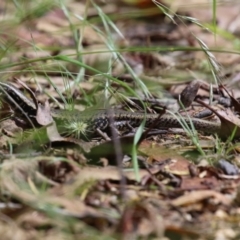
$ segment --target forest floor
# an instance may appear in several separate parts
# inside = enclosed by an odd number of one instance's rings
[[[0,91],[1,95],[0,156],[1,160],[0,183],[0,202],[1,210],[0,239],[32,240],[37,239],[159,239],[163,240],[194,239],[214,239],[219,240],[240,239],[240,154],[240,116],[240,34],[239,1],[222,1],[192,0],[186,5],[185,1],[118,0],[112,1],[89,0],[83,1],[72,0],[60,1],[41,0],[31,1],[0,1],[0,42],[1,76]],[[86,117],[89,112],[98,117],[96,121],[107,121],[109,129],[90,129],[93,119]],[[178,124],[160,125],[165,115]],[[148,116],[152,116],[155,120],[147,126]],[[118,119],[122,110],[126,116],[122,120]],[[136,116],[142,119],[136,127]],[[57,122],[62,119],[62,129]],[[56,109],[66,109],[61,112]]]

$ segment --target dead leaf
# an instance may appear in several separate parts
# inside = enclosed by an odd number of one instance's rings
[[[107,141],[99,145],[93,147],[90,152],[86,154],[86,157],[90,159],[92,164],[96,164],[98,163],[100,158],[106,158],[110,161],[108,163],[111,165],[116,165],[116,159],[118,156],[121,160],[122,159],[124,154],[131,154],[132,149],[133,145],[133,136],[128,136],[130,137],[123,137],[119,138],[116,140],[113,139],[109,141]],[[120,153],[116,150],[115,145],[116,143],[120,149]]]
[[[44,105],[45,106],[40,105],[38,106],[36,118],[37,121],[40,125],[45,126],[50,124],[54,121],[53,120],[51,113],[51,109],[48,101],[46,101]]]
[[[181,107],[182,105],[186,108],[190,106],[194,100],[200,87],[200,82],[197,80],[193,80],[195,81],[190,82],[183,90],[180,95],[180,100],[179,98],[180,104]]]
[[[163,219],[162,218],[158,218],[156,217],[154,209],[152,208],[150,204],[145,204],[136,201],[131,204],[127,205],[124,210],[118,225],[117,227],[117,231],[123,235],[125,240],[126,239],[135,239],[134,235],[135,237],[136,232],[140,233],[143,236],[147,236],[152,233],[157,233],[158,236],[162,236],[164,229]]]
[[[218,116],[221,122],[220,130],[218,132],[218,136],[224,139],[226,139],[231,136],[231,135],[236,128],[236,134],[235,132],[234,138],[236,138],[240,137],[240,119],[229,109],[221,110],[216,110],[209,106],[209,105],[198,99],[196,99],[196,103],[197,102],[209,109]]]
[[[59,133],[57,128],[55,120],[54,122],[53,120],[52,124],[51,124],[46,127],[47,133],[47,135],[50,141],[52,142],[56,141],[60,141],[64,139],[63,138]]]
[[[192,192],[179,197],[178,198],[171,201],[171,205],[175,206],[173,207],[178,207],[187,205],[195,203],[212,197],[216,199],[221,203],[228,205],[231,203],[231,200],[227,197],[222,194],[212,190],[203,190],[201,191],[194,191]]]
[[[178,175],[189,175],[189,165],[190,165],[189,161],[182,156],[178,154],[178,152],[172,149],[169,149],[164,147],[159,144],[152,144],[148,141],[144,141],[140,144],[139,148],[139,152],[144,153],[142,154],[149,156],[150,160],[152,161],[147,163],[150,164],[155,164],[159,165],[162,164],[163,169],[168,172],[171,173]]]
[[[75,182],[70,186],[68,186],[69,190],[69,192],[73,192],[73,191],[69,189],[75,189],[77,185],[78,186],[81,186],[84,182],[88,181],[107,180],[105,179],[120,181],[121,177],[118,168],[110,166],[106,166],[108,167],[83,167],[75,177]],[[128,178],[126,179],[131,180],[135,181],[136,180],[136,176],[134,171],[132,170],[128,170],[130,171],[123,171],[123,177]],[[149,175],[149,173],[145,170],[141,169],[140,171],[139,169],[139,174],[140,178],[144,177],[145,175]]]

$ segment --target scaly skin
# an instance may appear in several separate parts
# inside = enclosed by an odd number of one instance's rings
[[[103,131],[107,129],[113,122],[116,129],[120,129],[123,127],[130,126],[134,128],[139,126],[145,118],[146,122],[144,127],[165,128],[182,128],[183,125],[186,124],[191,128],[191,124],[194,124],[195,129],[206,133],[219,133],[221,128],[221,124],[220,123],[208,121],[196,118],[181,117],[177,117],[174,115],[168,114],[164,114],[160,116],[157,114],[145,114],[141,112],[131,112],[113,109],[106,110],[86,111],[81,112],[77,110],[60,110],[52,109],[51,112],[52,116],[57,122],[61,121],[69,123],[74,122],[81,122],[86,123],[88,129],[93,132],[98,129]],[[18,111],[20,106],[21,108],[20,116],[23,112],[32,118],[37,112],[34,102],[29,99],[20,91],[12,85],[6,83],[0,82],[0,86],[3,92],[6,97],[6,101],[13,105],[17,103],[19,108],[15,110]]]
[[[11,84],[0,82],[0,91],[3,92],[6,102],[13,107],[13,109],[21,114],[18,115],[23,115],[28,114],[29,118],[31,116],[35,116],[37,111],[36,107],[33,101],[26,97],[21,91]]]
[[[175,115],[168,114],[164,114],[160,116],[157,114],[146,114],[139,112],[131,112],[119,110],[108,110],[86,111],[82,112],[75,110],[71,111],[65,110],[52,110],[51,113],[55,120],[77,121],[81,121],[87,123],[91,129],[98,129],[103,131],[110,126],[111,122],[117,123],[113,125],[118,128],[129,125],[132,127],[137,127],[141,124],[144,119],[146,120],[145,127],[164,128],[182,128],[181,122],[188,125],[191,129],[191,124],[194,124],[195,129],[206,133],[218,133],[220,130],[221,124],[216,122],[212,122],[196,118],[180,117],[175,117]]]

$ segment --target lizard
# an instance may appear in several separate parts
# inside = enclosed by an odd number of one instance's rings
[[[207,133],[219,133],[221,125],[217,122],[213,122],[196,118],[192,118],[185,116],[179,116],[166,113],[162,115],[157,114],[153,114],[141,112],[134,112],[119,110],[109,109],[97,110],[96,112],[87,110],[82,112],[78,111],[73,111],[57,109],[53,109],[51,112],[53,119],[57,120],[68,121],[66,122],[75,121],[79,121],[87,123],[89,131],[93,131],[97,129],[104,131],[109,128],[112,123],[113,123],[114,128],[119,129],[126,127],[130,127],[134,128],[139,127],[142,122],[145,121],[145,128],[152,127],[152,125],[155,129],[164,128],[182,128],[185,123],[191,128],[191,124],[193,124],[195,129]]]
[[[174,114],[164,113],[163,115],[146,113],[142,112],[134,112],[112,109],[107,109],[92,111],[67,110],[61,109],[51,109],[51,114],[53,118],[57,122],[64,122],[67,124],[74,122],[84,123],[87,131],[91,132],[95,132],[96,130],[105,131],[110,127],[113,122],[115,128],[118,130],[124,127],[130,127],[134,128],[139,127],[142,122],[145,121],[145,127],[148,128],[154,126],[154,129],[158,128],[182,128],[184,124],[190,127],[193,125],[195,129],[202,132],[211,134],[215,133],[219,133],[221,129],[221,122],[213,122],[197,118],[191,118],[187,116],[178,116]],[[36,115],[37,107],[35,103],[27,97],[17,88],[11,84],[0,82],[0,89],[4,94],[6,101],[9,105],[14,104],[19,104],[15,110],[20,117],[24,117],[26,114],[30,119],[34,121],[34,115]]]

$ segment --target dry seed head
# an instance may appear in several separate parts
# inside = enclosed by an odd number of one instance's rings
[[[64,125],[64,127],[66,130],[67,135],[74,135],[72,136],[78,139],[83,135],[84,136],[86,136],[88,125],[86,122],[80,121],[67,121]]]

